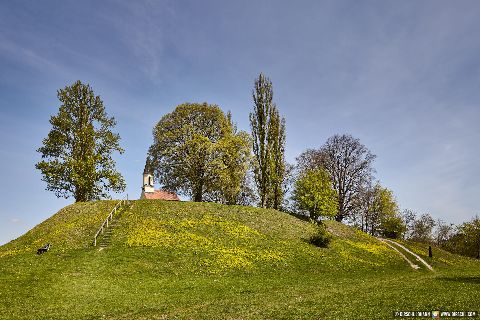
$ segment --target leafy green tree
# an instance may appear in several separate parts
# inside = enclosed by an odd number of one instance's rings
[[[332,189],[330,177],[329,177],[328,173],[321,169],[309,170],[303,173],[295,183],[295,187],[293,193],[293,198],[300,209],[308,211],[310,218],[317,221],[319,217],[333,217],[336,215],[338,207],[336,190]]]
[[[373,187],[367,188],[361,192],[362,197],[358,198],[365,204],[362,206],[361,217],[361,227],[363,231],[375,236],[381,235],[385,237],[394,238],[398,238],[402,236],[406,230],[406,227],[403,221],[395,198],[392,191],[383,187],[378,183]]]
[[[382,221],[382,234],[384,237],[396,239],[400,239],[403,235],[406,229],[401,217],[397,215],[393,215],[395,216],[389,216],[385,217]]]
[[[255,81],[255,86],[252,94],[254,103],[254,111],[249,115],[253,140],[254,166],[253,164],[255,182],[259,195],[260,203],[260,207],[271,207],[278,209],[282,202],[284,194],[285,164],[284,154],[285,146],[285,119],[280,117],[276,106],[273,102],[273,93],[272,82],[261,73]]]
[[[246,172],[249,154],[249,143],[248,135],[243,132],[236,132],[230,117],[225,115],[217,105],[186,103],[176,107],[174,111],[163,116],[153,130],[154,141],[149,150],[149,156],[156,176],[165,189],[180,193],[189,196],[195,201],[200,202],[204,200],[233,203],[237,201]]]
[[[107,116],[101,97],[95,96],[91,86],[78,81],[71,85],[59,90],[57,95],[61,103],[58,114],[50,118],[51,130],[48,135],[43,141],[43,146],[37,150],[42,156],[42,160],[36,164],[36,168],[42,172],[42,180],[47,183],[47,190],[54,192],[56,196],[66,198],[73,196],[77,202],[82,201],[88,201],[103,198],[109,198],[109,191],[122,192],[125,188],[125,183],[121,174],[115,170],[115,162],[112,157],[113,152],[117,151],[121,154],[124,150],[119,146],[120,135],[111,131],[116,124],[115,118]]]
[[[411,234],[410,239],[414,241],[429,243],[432,242],[432,232],[435,225],[435,221],[430,214],[424,214],[415,219],[413,223],[413,228]]]
[[[389,238],[398,239],[402,238],[406,230],[406,226],[403,222],[402,217],[397,213],[393,215],[384,216],[381,222],[382,237],[383,236]]]
[[[392,191],[377,184],[375,191],[375,196],[373,204],[374,208],[373,211],[378,213],[379,221],[379,232],[382,236],[392,238],[401,238],[403,234],[406,230],[406,227],[403,223],[402,217],[401,217],[398,205]]]
[[[219,164],[215,167],[219,168],[218,173],[218,178],[216,190],[218,191],[219,201],[228,204],[245,204],[249,191],[247,177],[247,171],[249,167],[251,155],[250,151],[251,145],[251,140],[249,134],[242,131],[238,132],[236,127],[231,120],[230,112],[227,116],[227,126],[224,137],[219,140],[217,148],[219,154],[217,158]]]
[[[461,225],[460,230],[461,234],[463,234],[464,242],[464,253],[469,256],[474,257],[477,259],[480,259],[480,219],[477,215],[472,221],[465,223]]]
[[[318,150],[310,149],[301,154],[297,159],[300,170],[323,168],[329,173],[332,180],[332,184],[338,195],[338,210],[335,219],[341,222],[346,218],[350,218],[355,212],[361,210],[360,206],[362,202],[358,200],[361,190],[370,185],[373,177],[374,170],[372,166],[375,157],[359,140],[349,135],[335,135],[329,138],[323,146]]]
[[[442,233],[437,226],[437,232],[436,236],[439,237],[439,232],[441,236],[439,241],[441,246],[449,251],[459,254],[478,259],[480,259],[480,218],[477,216],[470,221],[464,223],[454,228],[452,225],[447,225],[444,223],[439,223],[440,226],[444,226],[446,228],[443,233]]]

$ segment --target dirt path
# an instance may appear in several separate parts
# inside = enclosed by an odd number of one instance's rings
[[[401,252],[395,247],[383,239],[382,238],[378,238],[379,240],[383,242],[388,246],[394,250],[405,260],[406,260],[413,269],[418,269],[421,268],[417,265],[413,263]]]
[[[412,267],[416,269],[420,268],[416,265],[415,264],[416,268],[411,265],[415,265],[414,264],[410,262],[406,256],[401,253],[398,249],[393,247],[391,244],[395,245],[401,248],[416,258],[416,260],[420,262],[426,266],[429,270],[434,271],[431,265],[429,265],[426,261],[416,254],[404,246],[396,242],[389,239],[379,239],[391,247],[398,252],[409,262]]]

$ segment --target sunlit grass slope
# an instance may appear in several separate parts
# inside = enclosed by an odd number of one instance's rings
[[[480,261],[457,255],[444,250],[435,246],[432,246],[432,258],[428,257],[429,248],[429,244],[409,241],[403,241],[399,240],[398,242],[405,246],[411,251],[418,255],[428,263],[436,270],[440,270],[445,269],[451,271],[456,269],[461,270],[465,270],[465,266],[471,263],[477,263],[480,267]]]
[[[185,267],[194,272],[205,273],[215,273],[236,270],[248,271],[275,268],[289,268],[294,265],[299,266],[315,264],[315,272],[327,272],[337,270],[355,270],[359,268],[374,269],[381,266],[402,267],[400,258],[385,245],[374,238],[335,222],[328,222],[329,228],[337,239],[328,250],[315,247],[308,243],[308,239],[316,232],[314,225],[278,211],[239,206],[227,206],[211,203],[179,203],[142,200],[135,203],[130,211],[122,217],[120,225],[116,230],[113,241],[115,246],[125,246],[129,248],[150,247],[188,261]]]
[[[20,253],[35,253],[38,248],[48,243],[52,244],[52,250],[57,251],[63,251],[78,248],[86,248],[90,247],[95,233],[103,221],[114,206],[117,201],[97,201],[93,202],[83,202],[70,205],[62,209],[57,213],[32,229],[22,236],[1,247],[0,248],[0,256],[10,255]]]
[[[314,225],[281,212],[241,206],[228,206],[210,203],[173,202],[139,200],[128,210],[120,214],[109,247],[102,250],[91,245],[94,233],[115,202],[107,201],[78,204],[67,207],[20,238],[0,248],[0,319],[301,319],[391,319],[394,310],[480,310],[480,267],[478,262],[434,249],[433,265],[435,272],[411,269],[397,254],[375,238],[333,221],[326,223],[334,238],[329,248],[318,248],[308,243],[308,238],[316,232]],[[35,255],[36,248],[47,242],[52,243],[52,250],[44,255]],[[411,249],[424,256],[428,254],[423,245],[407,243]]]

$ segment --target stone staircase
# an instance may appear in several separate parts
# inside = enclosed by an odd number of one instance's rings
[[[115,230],[115,228],[118,224],[118,216],[117,218],[109,223],[109,226],[103,234],[103,235],[99,243],[99,248],[102,249],[106,248],[109,246],[110,246],[114,230]]]
[[[101,230],[97,233],[99,238],[96,243],[99,247],[99,250],[102,250],[108,247],[112,244],[112,240],[115,229],[119,225],[119,221],[122,215],[130,209],[134,205],[130,202],[127,202],[123,205],[119,206],[115,212],[115,215],[111,215],[111,221],[108,217]]]

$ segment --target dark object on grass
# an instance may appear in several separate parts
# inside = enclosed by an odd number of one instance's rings
[[[317,230],[316,234],[310,237],[309,239],[309,243],[318,247],[322,247],[326,248],[329,244],[331,240],[332,236],[331,235],[326,229],[325,225],[323,223],[316,226]]]
[[[431,259],[433,255],[432,254],[432,249],[430,245],[429,248],[429,256]]]
[[[50,243],[47,243],[47,244],[37,250],[37,254],[39,254],[39,255],[47,252],[47,250],[48,252],[51,246]]]

